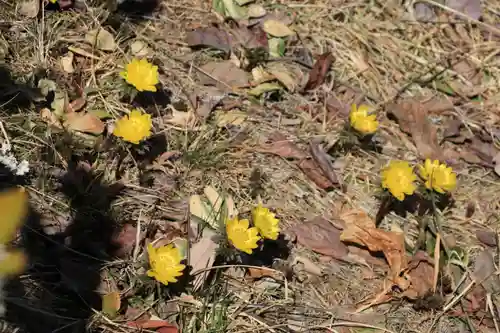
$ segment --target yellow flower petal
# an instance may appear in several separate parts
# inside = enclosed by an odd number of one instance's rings
[[[388,189],[391,194],[400,201],[404,200],[405,195],[409,195],[413,194],[416,188],[414,181],[416,180],[416,176],[408,162],[404,161],[391,161],[387,167],[383,169],[381,173],[382,179],[382,187]]]
[[[115,123],[115,127],[113,131],[113,135],[120,137],[124,140],[132,143],[137,144],[141,141],[147,138],[151,135],[152,124],[151,115],[144,113],[137,109],[133,109],[128,116],[126,115],[120,119]]]
[[[254,227],[249,228],[249,221],[245,219],[241,220],[234,218],[226,222],[226,231],[228,239],[234,247],[241,251],[251,254],[253,249],[258,248],[258,241],[261,239],[258,235],[258,229]]]
[[[150,91],[155,92],[157,91],[156,86],[159,82],[158,75],[158,67],[151,64],[145,59],[133,59],[130,63],[126,65],[125,70],[119,74],[126,80],[126,82],[132,85],[139,91]]]
[[[375,115],[371,114],[370,115],[371,109],[368,105],[361,105],[358,107],[354,104],[351,105],[351,110],[349,118],[351,127],[355,129],[358,132],[363,135],[367,135],[375,133],[377,131],[379,123],[378,122]]]
[[[5,252],[2,249],[2,256],[0,256],[0,277],[7,276],[12,276],[20,274],[25,268],[27,260],[25,254],[20,251],[13,251]]]
[[[169,283],[177,282],[176,278],[183,275],[183,271],[186,265],[180,264],[182,260],[179,249],[172,244],[167,245],[159,248],[154,248],[150,243],[147,248],[151,270],[147,270],[147,275],[156,279],[157,281],[166,285]]]
[[[0,193],[0,207],[1,211],[0,216],[0,244],[4,244],[13,240],[16,234],[17,229],[24,223],[24,220],[28,212],[28,198],[27,194],[23,188],[16,188],[14,189],[10,189]]]
[[[270,212],[268,208],[265,208],[259,205],[252,210],[252,219],[255,226],[263,238],[267,238],[272,240],[276,240],[278,238],[280,230],[279,227],[279,221],[272,212]]]
[[[456,175],[453,171],[451,167],[447,167],[445,163],[441,164],[438,160],[431,161],[430,159],[426,159],[423,166],[419,166],[420,175],[425,181],[425,185],[428,189],[433,190],[439,193],[449,192],[455,189],[456,185]]]

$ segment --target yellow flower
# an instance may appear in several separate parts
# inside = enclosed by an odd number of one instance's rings
[[[409,195],[413,194],[416,188],[415,184],[413,183],[416,179],[416,175],[414,174],[412,169],[408,162],[404,161],[391,161],[388,166],[384,168],[381,174],[382,176],[382,187],[388,189],[394,197],[401,201],[404,200],[405,194]]]
[[[451,170],[453,169],[445,164],[440,164],[438,160],[431,161],[431,160],[427,158],[423,166],[419,165],[419,169],[421,177],[426,181],[425,184],[428,189],[433,189],[439,193],[443,193],[451,191],[456,187],[456,174]]]
[[[49,2],[54,3],[54,4],[57,3],[57,0],[49,0]]]
[[[370,106],[364,105],[360,105],[358,108],[355,103],[351,105],[350,120],[350,125],[357,131],[361,134],[366,135],[375,133],[378,127],[378,122],[376,119],[376,115],[370,114],[371,110]]]
[[[158,74],[158,66],[153,65],[145,59],[133,59],[130,63],[126,65],[125,70],[119,74],[126,80],[126,82],[132,85],[139,91],[149,91],[156,92],[157,90],[155,86],[159,83]]]
[[[257,242],[261,239],[258,235],[258,229],[255,227],[249,227],[249,221],[246,219],[240,220],[237,218],[226,221],[226,228],[227,236],[229,240],[235,248],[244,252],[251,254],[253,249],[257,248],[258,246]]]
[[[113,132],[114,136],[120,137],[124,140],[132,143],[137,144],[142,140],[145,139],[151,135],[152,122],[150,114],[143,114],[140,110],[136,109],[131,111],[129,115],[126,115],[116,122]]]
[[[2,212],[0,215],[0,276],[8,276],[20,274],[24,270],[26,259],[24,253],[17,251],[7,251],[5,248],[5,244],[12,241],[15,238],[17,229],[22,225],[28,212],[28,198],[27,194],[23,188],[15,188],[0,193],[0,209]]]
[[[181,254],[178,248],[171,244],[157,248],[154,248],[152,244],[150,243],[147,248],[149,259],[151,269],[147,271],[147,275],[166,285],[169,283],[177,282],[177,277],[182,276],[182,272],[186,266],[180,263],[182,261]]]
[[[275,218],[275,214],[271,212],[268,208],[265,208],[259,205],[253,209],[252,213],[252,217],[253,223],[258,230],[262,237],[269,239],[276,240],[278,237],[280,229],[279,228],[279,219]]]

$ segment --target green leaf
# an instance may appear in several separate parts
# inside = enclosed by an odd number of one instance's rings
[[[111,292],[101,297],[103,298],[102,299],[102,312],[108,316],[110,318],[115,318],[120,308],[121,304],[120,296],[118,292]]]
[[[222,16],[225,16],[225,7],[223,1],[224,0],[212,0],[212,7],[216,12]]]
[[[227,16],[236,20],[240,20],[246,18],[247,14],[246,12],[246,8],[242,7],[237,4],[232,0],[222,0],[224,5]]]
[[[265,93],[274,91],[278,91],[282,89],[282,86],[278,83],[274,83],[276,82],[270,83],[266,82],[259,85],[248,91],[248,94],[252,96],[256,96],[257,97]]]
[[[282,38],[273,37],[275,38],[269,38],[268,41],[269,52],[270,56],[276,58],[283,57],[285,53],[285,40]]]

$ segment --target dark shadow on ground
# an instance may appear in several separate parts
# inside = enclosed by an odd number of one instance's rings
[[[35,333],[53,332],[66,333],[88,332],[87,328],[94,309],[100,311],[101,299],[97,292],[101,281],[101,271],[105,263],[113,258],[113,252],[117,249],[112,240],[115,233],[116,222],[111,218],[110,205],[123,188],[116,185],[109,186],[102,184],[100,177],[96,176],[76,164],[69,167],[67,173],[59,180],[61,185],[60,190],[67,197],[72,213],[71,222],[63,233],[52,235],[46,234],[40,222],[40,217],[32,208],[21,234],[21,245],[26,249],[30,262],[29,270],[20,278],[10,282],[7,287],[7,320],[24,332]]]
[[[18,108],[27,108],[36,100],[44,99],[39,90],[39,89],[31,87],[29,85],[17,82],[8,68],[3,65],[0,65],[0,104],[2,109],[8,112],[11,111],[17,111]]]

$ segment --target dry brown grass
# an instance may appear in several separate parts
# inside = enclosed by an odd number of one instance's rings
[[[244,134],[239,136],[220,129],[210,121],[199,130],[179,130],[159,121],[157,128],[166,134],[169,150],[179,150],[184,157],[173,162],[162,176],[164,187],[146,187],[139,184],[139,171],[132,160],[120,181],[126,185],[126,191],[113,203],[118,221],[140,220],[142,225],[161,224],[166,220],[183,221],[186,211],[186,199],[209,185],[230,192],[242,212],[247,212],[253,203],[251,173],[258,168],[265,177],[261,196],[264,202],[275,209],[286,228],[328,212],[334,212],[340,202],[347,202],[348,207],[361,208],[374,217],[378,209],[379,169],[391,159],[418,160],[417,151],[410,138],[403,134],[394,122],[383,118],[379,136],[384,146],[381,153],[364,151],[343,156],[345,168],[342,176],[348,187],[347,193],[321,191],[290,162],[275,156],[256,152],[255,148],[271,133],[278,129],[300,145],[306,145],[313,137],[325,138],[325,142],[333,142],[338,136],[343,120],[327,123],[319,121],[303,110],[316,111],[321,119],[326,111],[322,98],[348,86],[354,91],[354,97],[376,105],[380,111],[398,96],[446,97],[435,88],[444,82],[454,82],[466,92],[482,91],[483,103],[455,96],[456,106],[451,113],[431,113],[432,119],[442,131],[450,114],[459,114],[469,126],[484,124],[491,127],[499,126],[498,99],[500,95],[499,37],[486,37],[488,29],[498,32],[494,25],[500,11],[500,2],[484,3],[484,24],[476,25],[466,21],[451,25],[446,14],[439,18],[443,23],[426,23],[413,21],[399,1],[348,1],[336,0],[305,3],[286,1],[263,1],[264,6],[296,15],[293,26],[314,55],[331,50],[336,58],[331,81],[311,95],[289,94],[282,101],[261,106],[246,105],[249,117],[242,127]],[[383,305],[362,315],[350,314],[356,304],[375,294],[382,286],[383,271],[375,271],[375,279],[367,280],[365,268],[326,260],[299,246],[294,252],[310,258],[329,273],[326,277],[310,277],[306,281],[250,282],[220,271],[218,278],[192,302],[182,301],[170,314],[180,310],[179,317],[186,333],[196,320],[202,328],[197,332],[223,332],[249,332],[296,332],[301,325],[305,331],[344,332],[377,332],[353,326],[361,324],[383,327],[392,332],[456,332],[468,326],[445,314],[434,327],[430,325],[437,314],[432,312],[416,312],[408,302]],[[94,59],[83,55],[75,80],[89,91],[88,108],[103,109],[116,116],[131,106],[119,99],[119,85],[116,74],[131,55],[127,47],[133,39],[145,41],[152,50],[153,57],[162,70],[161,83],[172,92],[172,101],[187,101],[190,93],[199,89],[196,67],[209,59],[210,53],[190,51],[184,40],[188,29],[207,25],[218,18],[210,10],[209,1],[163,1],[159,13],[140,21],[127,20],[114,32],[120,47],[115,53],[96,52]],[[11,48],[8,64],[15,76],[30,82],[41,68],[74,96],[74,85],[70,77],[60,70],[58,60],[68,46],[81,47],[86,31],[101,25],[109,14],[104,8],[89,5],[87,12],[44,13],[44,20],[24,19],[15,13],[15,4],[2,0],[1,20],[10,27],[2,33]],[[35,110],[23,108],[2,115],[14,147],[40,174],[29,187],[36,207],[46,219],[67,218],[70,204],[55,188],[51,176],[54,170],[63,170],[72,155],[89,149],[77,144],[68,153],[62,136],[47,129]],[[478,227],[498,228],[500,181],[493,171],[477,166],[468,165],[459,171],[459,186],[454,196],[457,205],[446,215],[444,227],[446,233],[454,236],[459,246],[473,254],[480,248],[474,233]],[[114,182],[117,160],[103,151],[94,157],[92,168],[108,182]],[[408,240],[415,241],[418,232],[416,219],[410,215],[405,218],[392,214],[384,220],[383,229],[396,224],[406,231]],[[114,279],[129,284],[136,280],[139,273],[119,262],[110,265],[109,271],[116,275]],[[476,81],[457,72],[456,64],[465,59],[488,75],[485,79]],[[123,323],[97,315],[89,326],[107,331],[126,331]],[[465,207],[471,202],[477,207],[472,218],[465,218]],[[164,116],[169,109],[157,107],[157,113]],[[341,331],[338,322],[347,322]]]

